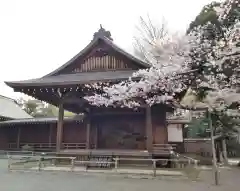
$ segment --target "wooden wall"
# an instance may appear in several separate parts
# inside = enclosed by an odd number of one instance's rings
[[[139,112],[121,109],[115,110],[103,110],[99,109],[99,113],[95,112],[91,117],[90,134],[90,148],[113,149],[133,149],[146,150],[146,112],[143,110]],[[5,127],[7,136],[6,137],[0,128],[0,147],[6,143],[4,142],[17,143],[18,135],[18,128],[21,127],[20,139],[20,143],[56,143],[57,125],[56,124],[45,124],[21,125]],[[163,144],[168,143],[166,123],[166,111],[160,107],[158,108],[152,109],[152,128],[153,144]],[[87,120],[83,123],[65,122],[63,126],[63,134],[62,143],[87,143]],[[51,137],[49,136],[51,131]]]
[[[62,142],[65,143],[85,143],[86,141],[86,124],[82,123],[76,124],[78,123],[70,123],[66,124],[65,122],[63,129],[63,137]]]
[[[17,146],[18,138],[18,132],[20,127],[20,144],[27,143],[52,143],[56,143],[57,126],[56,124],[52,124],[48,123],[50,124],[28,124],[11,126],[1,127],[0,130],[0,148],[8,148],[8,144],[11,143],[16,143]],[[64,123],[63,132],[63,138],[62,142],[65,143],[81,143],[86,142],[86,125],[82,123],[79,124],[75,123]]]
[[[153,122],[153,144],[166,144],[168,143],[167,136],[167,131],[166,127],[161,124],[160,124],[157,122]]]
[[[92,119],[92,132],[97,132],[98,138],[97,143],[97,147],[100,148],[105,149],[103,148],[112,149],[137,149],[144,150],[145,148],[145,120],[144,116],[134,115],[114,115],[112,116],[96,117]]]
[[[5,129],[6,136],[9,143],[16,143],[17,141],[18,128],[14,126],[9,126],[5,127],[2,127],[0,128]]]
[[[103,71],[124,70],[136,70],[142,68],[143,68],[125,56],[121,54],[115,50],[110,46],[101,40],[99,40],[95,46],[93,46],[91,50],[89,50],[82,55],[77,57],[72,63],[65,68],[58,72],[58,74],[66,74],[84,72],[94,72]]]
[[[49,124],[33,124],[35,125],[28,124],[30,125],[26,125],[19,128],[21,128],[20,139],[20,143],[48,143],[49,139]]]
[[[97,57],[96,56],[90,57],[84,60],[83,63],[77,65],[75,69],[74,68],[73,73],[83,72],[96,71],[103,71],[116,70],[129,69],[129,68],[125,62],[121,60],[116,58],[117,57],[113,56],[105,55],[107,56]]]
[[[153,144],[167,144],[168,142],[168,137],[166,123],[166,113],[164,107],[163,108],[159,107],[152,109],[152,117],[153,135]]]
[[[6,149],[8,146],[8,138],[6,130],[6,128],[0,128],[0,149]]]
[[[51,135],[49,137],[49,142],[55,144],[56,142],[57,128],[57,124],[50,124],[49,129],[49,134],[47,135]]]

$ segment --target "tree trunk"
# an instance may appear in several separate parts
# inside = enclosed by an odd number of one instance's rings
[[[228,164],[228,160],[227,151],[226,139],[222,139],[222,145],[223,159],[224,164],[227,165]]]
[[[219,143],[219,141],[215,141],[215,145],[216,157],[217,163],[221,163],[222,161],[221,160],[221,156],[220,158],[221,154],[221,151]]]
[[[214,177],[215,181],[215,185],[219,185],[219,174],[217,164],[216,151],[215,146],[214,133],[212,125],[211,113],[208,111],[207,110],[208,116],[207,114],[209,123],[208,126],[209,124],[209,128],[211,131],[211,145],[212,149],[213,161],[212,159],[213,165]]]

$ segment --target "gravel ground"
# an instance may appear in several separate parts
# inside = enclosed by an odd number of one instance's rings
[[[182,191],[206,191],[204,190],[213,191],[211,190],[225,191],[227,190],[232,191],[239,190],[240,182],[240,169],[226,170],[222,170],[220,175],[221,181],[221,185],[217,187],[213,185],[213,180],[211,171],[205,171],[201,173],[200,180],[196,182],[192,182],[188,180],[179,180],[175,179],[167,178],[161,180],[130,178],[125,178],[121,176],[94,175],[92,174],[86,175],[82,175],[70,173],[52,172],[7,172],[7,160],[0,160],[0,190],[3,191],[63,191],[96,191],[149,191],[156,190],[173,191],[177,190]]]

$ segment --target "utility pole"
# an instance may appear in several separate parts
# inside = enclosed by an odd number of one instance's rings
[[[208,109],[207,111],[207,116],[208,120],[209,128],[211,132],[211,141],[212,151],[213,159],[212,161],[213,165],[214,177],[215,181],[215,185],[219,185],[219,174],[217,165],[216,152],[215,146],[214,133],[212,125],[212,121],[211,114]]]

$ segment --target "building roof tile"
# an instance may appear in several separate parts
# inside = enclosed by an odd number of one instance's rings
[[[10,98],[6,97],[0,95],[0,116],[5,118],[16,119],[28,118],[32,118],[32,116],[27,113],[23,110],[21,108],[16,102],[16,101]]]

